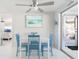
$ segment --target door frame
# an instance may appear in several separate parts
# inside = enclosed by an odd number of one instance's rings
[[[63,18],[62,20],[62,14],[69,9],[73,7],[79,3],[77,2],[72,5],[68,7],[64,10],[59,13],[60,15],[59,14],[60,20],[59,18],[60,23],[59,21],[60,26],[59,30],[59,34],[60,38],[59,36],[60,42],[60,50],[66,54],[66,55],[72,59],[73,59],[73,57],[67,53],[62,49],[62,37],[63,33],[62,35],[63,30],[62,26],[63,28],[62,24],[63,26],[62,22]],[[77,29],[78,31],[78,27],[77,25]],[[77,21],[78,21],[78,20],[77,19]],[[77,23],[78,25],[78,22]],[[78,34],[78,33],[77,32],[77,34]]]

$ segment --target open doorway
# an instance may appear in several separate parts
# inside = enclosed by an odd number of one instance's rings
[[[12,48],[13,50],[12,46],[13,42],[12,44],[13,39],[12,36],[12,17],[9,15],[4,14],[0,14],[0,58],[3,59],[12,59]]]
[[[0,44],[1,46],[5,46],[11,42],[12,40],[12,17],[10,16],[1,16],[0,19],[0,34],[1,32],[0,37]]]

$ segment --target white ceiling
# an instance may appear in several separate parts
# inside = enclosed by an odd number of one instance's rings
[[[32,4],[32,0],[0,0],[0,13],[9,13],[7,12],[14,13],[25,13],[25,11],[26,11],[31,7],[25,6],[16,6],[16,4]],[[45,6],[41,6],[40,8],[44,10],[46,12],[51,12],[56,11],[56,9],[63,6],[71,1],[72,0],[38,0],[38,3],[41,3],[50,1],[54,1],[55,3],[55,5]]]
[[[78,5],[76,5],[74,6],[63,13],[63,15],[78,15]]]

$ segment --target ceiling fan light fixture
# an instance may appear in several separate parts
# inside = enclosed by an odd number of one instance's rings
[[[54,5],[54,1],[46,2],[42,3],[38,3],[38,0],[32,0],[33,3],[29,5],[25,4],[16,4],[16,6],[30,6],[31,8],[26,11],[26,13],[30,12],[31,10],[34,11],[38,11],[43,12],[45,11],[37,6],[45,6]]]
[[[35,10],[38,10],[38,7],[34,7]]]

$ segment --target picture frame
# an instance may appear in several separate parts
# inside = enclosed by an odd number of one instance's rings
[[[36,15],[26,15],[25,18],[25,27],[32,28],[36,28],[44,26],[43,25],[43,20],[42,16],[38,15],[34,16]]]

